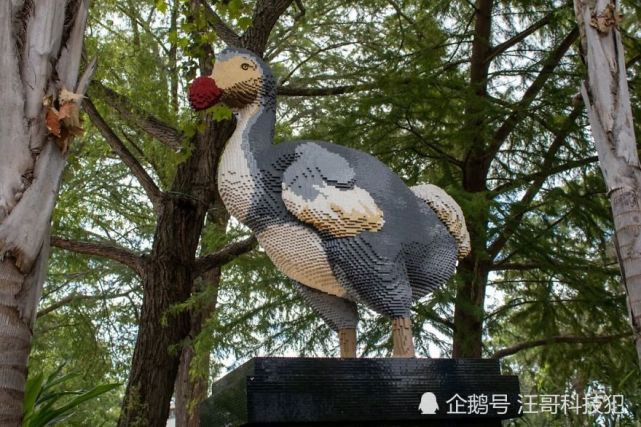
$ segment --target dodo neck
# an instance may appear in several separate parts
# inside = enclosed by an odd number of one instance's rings
[[[240,144],[244,152],[255,157],[257,153],[269,148],[272,144],[273,140],[275,121],[275,113],[274,109],[260,103],[252,104],[239,111],[237,118],[237,125],[233,135],[230,139],[230,143]]]

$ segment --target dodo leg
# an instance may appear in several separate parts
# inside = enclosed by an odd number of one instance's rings
[[[410,316],[410,310],[412,303],[412,289],[410,285],[410,279],[403,255],[403,248],[384,238],[377,237],[376,233],[365,234],[351,239],[334,239],[328,242],[326,246],[330,263],[344,285],[357,300],[377,312],[393,320],[393,339],[394,347],[393,356],[398,357],[414,357],[414,352]]]
[[[338,333],[340,346],[340,356],[346,358],[356,358],[358,313],[355,303],[349,300],[321,292],[296,282],[300,293],[313,309],[328,325],[332,329]]]
[[[338,331],[339,338],[340,352],[340,357],[345,358],[356,358],[357,342],[357,334],[355,328],[343,328]]]
[[[392,319],[393,357],[415,357],[415,351],[413,341],[411,319],[408,317],[397,317]]]

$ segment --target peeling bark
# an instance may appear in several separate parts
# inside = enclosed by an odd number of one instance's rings
[[[28,145],[25,142],[27,138],[27,129],[24,120],[24,101],[22,83],[19,73],[18,58],[15,39],[12,29],[14,10],[9,2],[0,2],[0,53],[0,69],[3,77],[0,81],[0,91],[3,95],[3,101],[0,105],[0,117],[3,117],[2,126],[0,134],[0,144],[3,154],[0,158],[0,221],[3,221],[17,203],[16,195],[26,189],[22,174],[32,166],[32,160]]]
[[[618,29],[618,12],[614,0],[598,0],[594,2],[575,0],[575,10],[579,24],[589,79],[580,88],[585,103],[602,173],[607,187],[613,214],[617,252],[623,281],[628,297],[628,303],[637,351],[641,362],[641,204],[639,200],[641,192],[641,172],[636,145],[621,34]]]
[[[43,96],[58,93],[62,86],[83,94],[95,67],[93,62],[78,83],[82,41],[89,4],[88,0],[55,0],[38,2],[14,0],[10,2],[0,2],[0,92],[3,96],[0,113],[3,119],[0,123],[0,263],[0,425],[20,426],[22,415],[22,405],[33,326],[45,276],[49,249],[50,220],[65,163],[65,156],[47,135],[43,105]]]

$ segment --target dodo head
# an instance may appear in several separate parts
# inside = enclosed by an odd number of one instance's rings
[[[209,108],[219,102],[223,102],[234,110],[239,110],[251,104],[257,104],[269,106],[275,105],[276,87],[275,79],[268,65],[258,56],[249,50],[237,48],[231,48],[223,51],[216,56],[213,71],[210,76],[202,76],[195,79],[189,87],[188,98],[191,105],[195,110],[201,110]]]

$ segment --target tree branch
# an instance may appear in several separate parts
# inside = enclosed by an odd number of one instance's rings
[[[322,53],[325,52],[353,44],[353,41],[345,41],[337,43],[331,44],[320,47],[313,52],[309,53],[306,58],[301,61],[294,66],[286,75],[279,79],[280,81],[280,85],[282,85],[288,81],[289,81],[293,74],[297,71],[304,65]]]
[[[622,338],[631,337],[633,332],[619,334],[600,336],[555,336],[544,339],[522,342],[506,348],[497,351],[489,357],[497,360],[498,359],[515,354],[523,350],[546,345],[562,343],[579,344],[602,344],[611,342]]]
[[[534,23],[529,27],[505,41],[492,48],[486,59],[487,63],[500,55],[508,49],[520,42],[535,32],[549,23],[554,15],[558,12],[559,9],[553,10],[538,21]],[[567,4],[560,8],[564,8],[568,6]]]
[[[277,96],[290,96],[294,97],[299,96],[307,97],[326,96],[332,96],[365,91],[377,88],[378,86],[372,83],[362,83],[364,84],[343,85],[331,87],[312,88],[308,87],[299,87],[287,85],[283,86],[278,86],[277,91]],[[409,85],[415,83],[413,79],[409,78],[403,78],[395,81],[395,84],[400,85]],[[453,64],[448,64],[445,68]]]
[[[356,92],[368,90],[374,87],[372,84],[363,84],[361,85],[347,85],[323,88],[297,87],[288,85],[284,86],[279,86],[277,92],[278,96],[289,96],[294,97],[301,96],[306,97],[329,96],[339,95]]]
[[[500,263],[490,265],[490,271],[523,271],[538,270],[543,267],[543,263],[509,263]]]
[[[216,35],[230,47],[241,47],[241,40],[237,33],[229,27],[213,9],[206,0],[198,0],[199,3],[203,8],[209,22],[212,26]]]
[[[450,330],[454,330],[454,322],[440,316],[432,309],[430,309],[422,305],[417,306],[413,310],[418,314],[425,316],[426,320],[430,320],[440,324],[450,329]]]
[[[521,222],[522,217],[529,209],[530,205],[542,187],[545,181],[550,174],[545,172],[551,170],[553,165],[556,160],[556,155],[564,143],[574,124],[581,113],[582,109],[582,105],[575,105],[572,111],[565,121],[562,127],[555,137],[544,157],[540,170],[542,174],[536,177],[525,193],[517,203],[512,204],[508,216],[509,220],[505,224],[500,234],[489,247],[488,253],[493,260],[499,252],[504,246],[508,240],[517,230]]]
[[[598,162],[598,156],[591,156],[586,158],[570,161],[566,163],[522,177],[520,177],[511,182],[502,185],[495,188],[492,192],[495,196],[515,189],[535,179],[546,178],[566,171]]]
[[[269,36],[274,26],[279,18],[291,4],[293,0],[257,0],[252,19],[252,24],[240,38],[241,46],[250,50],[262,56],[265,50]]]
[[[140,276],[143,276],[143,256],[135,253],[127,249],[113,243],[107,242],[97,242],[79,241],[67,239],[57,236],[52,236],[50,241],[52,246],[74,252],[82,254],[107,258],[120,263],[130,268]]]
[[[402,8],[398,4],[396,1],[392,0],[387,0],[387,3],[392,6],[398,15],[406,21],[412,26],[417,30],[416,21],[403,12]]]
[[[638,54],[628,60],[628,62],[626,62],[626,69],[630,68],[634,65],[641,60],[641,54]]]
[[[422,144],[436,153],[440,158],[444,159],[453,164],[459,167],[463,167],[463,162],[453,156],[450,155],[444,150],[439,147],[438,144],[434,144],[424,138],[422,134],[412,125],[411,120],[407,117],[405,117],[405,122],[407,123],[407,127],[403,126],[398,119],[395,124],[399,128],[404,130],[410,133],[420,140]]]
[[[125,96],[104,85],[98,81],[92,81],[91,87],[103,101],[117,112],[125,121],[139,128],[160,142],[175,150],[181,148],[182,136],[180,131],[171,126],[149,113],[143,111],[139,108],[133,105],[131,101]]]
[[[490,265],[490,271],[524,271],[539,270],[554,266],[554,262],[542,263],[532,263],[522,262],[524,263],[514,262],[512,263],[506,262]],[[619,274],[620,270],[613,268],[609,268],[591,265],[573,265],[563,264],[563,270],[585,271],[588,267],[590,271],[601,272],[607,274]]]
[[[132,291],[125,292],[111,295],[95,295],[77,294],[73,294],[69,295],[54,303],[42,309],[37,312],[37,317],[38,319],[56,310],[73,302],[85,300],[104,300],[111,299],[128,296]]]
[[[159,211],[163,194],[143,167],[109,126],[104,119],[99,113],[90,98],[86,98],[83,105],[85,110],[93,123],[113,150],[129,168],[136,177],[153,205],[157,213]]]
[[[297,21],[304,17],[306,13],[306,9],[303,4],[301,0],[295,0],[294,2],[296,5],[299,11],[293,18],[296,22]]]
[[[595,304],[594,299],[565,298],[561,298],[543,301],[534,299],[535,300],[526,300],[517,298],[499,307],[490,313],[486,314],[484,317],[484,322],[485,322],[504,313],[516,308],[531,304],[566,304],[579,303],[591,305]],[[599,300],[599,303],[619,303],[619,299],[624,298],[622,295],[620,298],[615,297],[604,300]]]
[[[522,98],[517,104],[512,112],[495,133],[490,144],[487,154],[487,158],[492,159],[494,158],[507,138],[521,120],[527,114],[527,109],[540,92],[567,51],[576,40],[579,35],[578,27],[575,26],[571,32],[567,35],[561,43],[550,55],[546,60],[541,70],[538,75],[525,92]]]
[[[224,247],[218,251],[200,258],[195,261],[194,267],[195,277],[200,276],[213,268],[219,267],[233,260],[239,256],[252,250],[257,246],[257,242],[256,237],[252,236],[242,241],[231,243]]]

